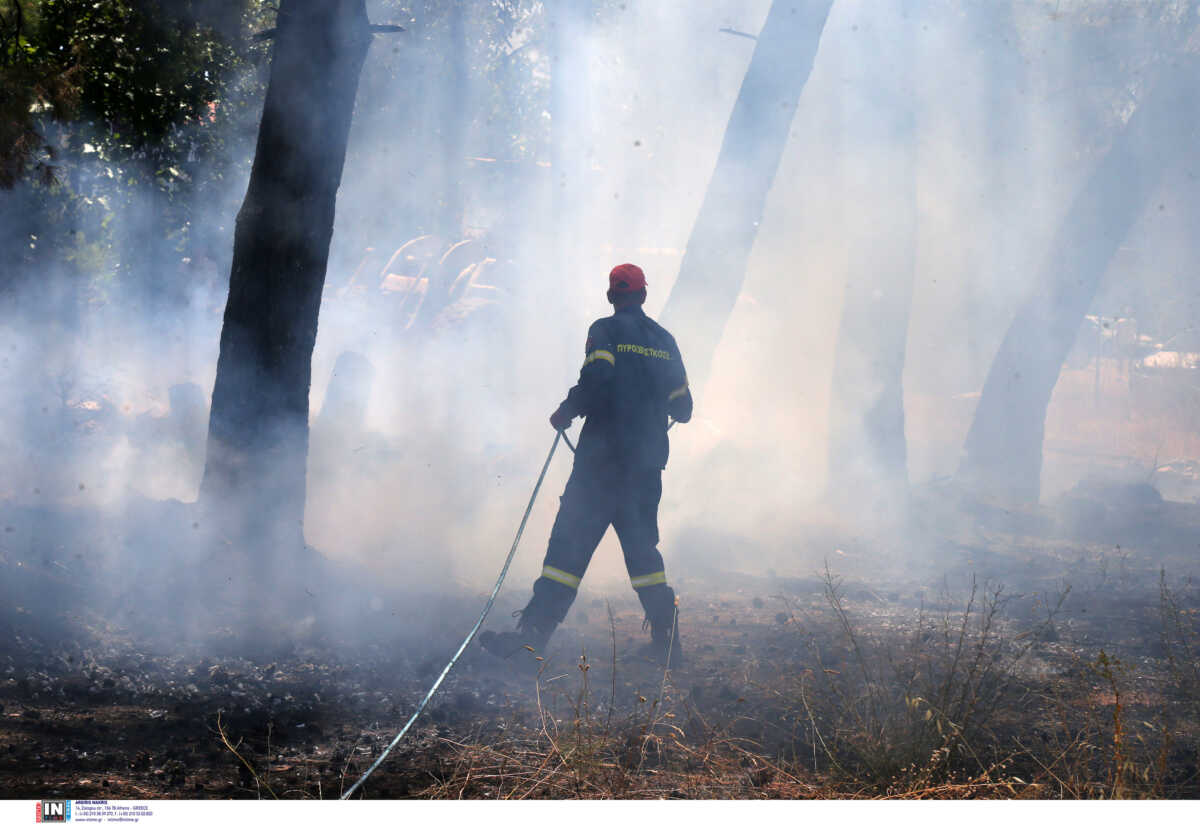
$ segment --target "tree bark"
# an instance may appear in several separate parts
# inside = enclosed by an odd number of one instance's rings
[[[279,10],[269,82],[248,189],[236,224],[232,269],[211,408],[206,465],[200,492],[201,499],[226,536],[257,544],[256,549],[303,547],[302,521],[305,502],[311,360],[334,220],[336,194],[340,183],[359,76],[371,38],[364,0],[283,0]]]
[[[879,510],[879,514],[902,516],[906,506],[908,486],[903,381],[916,252],[917,212],[914,59],[912,40],[917,36],[907,2],[887,6],[866,5],[867,14],[857,25],[855,42],[859,58],[848,63],[864,67],[843,96],[841,155],[845,241],[848,254],[844,303],[835,356],[830,415],[828,493],[832,502]]]
[[[727,126],[716,165],[683,258],[679,274],[662,313],[663,322],[675,332],[688,359],[689,378],[695,392],[707,378],[714,353],[741,289],[765,204],[786,145],[795,111],[811,70],[832,0],[774,0],[762,29]]]
[[[1146,208],[1167,167],[1187,157],[1195,137],[1196,89],[1187,81],[1196,65],[1190,59],[1187,66],[1174,68],[1170,77],[1162,70],[1147,86],[1144,98],[1114,137],[1111,147],[1089,176],[1058,228],[1033,290],[1016,314],[991,365],[964,449],[957,480],[978,492],[1013,502],[1035,502],[1039,499],[1045,414],[1062,366],[1118,245]],[[1187,128],[1178,130],[1180,115],[1189,119]]]

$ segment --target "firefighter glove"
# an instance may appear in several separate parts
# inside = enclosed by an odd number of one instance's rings
[[[550,424],[555,430],[563,431],[570,427],[574,416],[561,406],[550,416]]]

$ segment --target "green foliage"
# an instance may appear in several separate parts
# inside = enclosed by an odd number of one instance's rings
[[[0,183],[10,188],[24,171],[37,170],[48,183],[50,163],[68,151],[78,153],[89,143],[104,157],[120,160],[141,152],[168,163],[181,148],[174,139],[181,125],[213,116],[230,77],[243,66],[235,44],[217,32],[191,2],[154,3],[149,0],[44,0],[38,4],[12,0],[0,6],[3,35],[3,102],[0,153],[5,176]],[[59,134],[65,146],[47,139],[49,121],[73,125]],[[233,9],[245,4],[229,3]]]
[[[116,156],[133,150],[170,151],[169,134],[181,121],[203,117],[222,94],[221,81],[227,69],[237,62],[232,48],[200,26],[154,15],[146,2],[94,4],[77,0],[53,0],[44,4],[39,32],[42,39],[34,56],[53,62],[55,55],[65,55],[75,65],[82,114],[108,125],[108,134],[98,133]]]
[[[153,265],[146,242],[132,242],[135,226],[150,212],[150,239],[186,255],[192,242],[192,221],[197,204],[214,205],[224,194],[231,164],[247,164],[251,137],[239,127],[257,114],[263,83],[260,69],[267,47],[252,45],[247,33],[262,26],[273,11],[260,2],[200,0],[44,0],[40,2],[0,1],[0,188],[13,190],[0,203],[7,225],[0,239],[30,274],[54,270],[85,277],[89,286],[101,288],[129,272],[144,281]]]
[[[250,35],[273,27],[274,6],[260,0],[0,0],[0,188],[19,190],[0,199],[0,212],[13,215],[0,243],[20,250],[20,263],[41,273],[51,261],[106,292],[120,282],[171,288],[148,257],[146,238],[175,261],[198,257],[221,260],[231,244],[229,220],[238,208],[230,195],[249,166],[271,44]],[[405,33],[378,37],[362,77],[355,128],[385,155],[413,164],[413,173],[348,178],[364,200],[385,199],[392,208],[351,230],[345,241],[353,248],[389,242],[380,235],[394,230],[400,238],[428,229],[438,206],[426,194],[456,177],[467,189],[511,192],[529,187],[541,175],[535,162],[548,156],[549,65],[545,45],[543,4],[532,0],[460,0],[456,3],[383,1],[373,12],[377,22],[404,25]],[[461,128],[466,137],[462,159],[447,158],[443,179],[425,159],[444,155],[446,129]],[[411,184],[397,192],[395,179]]]

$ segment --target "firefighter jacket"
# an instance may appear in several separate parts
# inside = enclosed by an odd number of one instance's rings
[[[595,321],[589,329],[579,380],[559,407],[561,411],[586,418],[577,447],[576,460],[609,462],[632,469],[664,469],[668,458],[668,416],[681,423],[691,419],[693,403],[680,353],[672,334],[644,314],[640,305],[618,308],[612,316]]]

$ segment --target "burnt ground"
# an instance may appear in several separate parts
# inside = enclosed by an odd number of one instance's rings
[[[813,534],[796,539],[829,559],[829,571],[797,577],[731,572],[679,580],[686,662],[668,673],[634,652],[645,638],[634,598],[582,596],[542,662],[527,656],[503,663],[471,648],[414,729],[360,792],[366,798],[559,798],[1200,797],[1200,577],[1200,521],[1193,506],[1156,504],[1153,516],[1081,499],[1024,512],[973,506],[956,532],[914,528],[902,542]],[[257,622],[254,642],[247,637],[246,602],[223,600],[222,589],[184,588],[200,568],[236,575],[233,560],[200,556],[173,577],[172,547],[164,547],[158,567],[112,564],[138,538],[95,512],[10,508],[0,508],[0,581],[0,794],[12,798],[331,798],[348,788],[403,724],[478,613],[482,593],[362,599],[361,611],[322,612],[320,587],[306,588],[299,611]],[[186,507],[145,502],[137,520],[174,519],[187,531]],[[506,594],[489,626],[502,627],[518,596]],[[358,585],[327,568],[319,576],[327,587]]]

